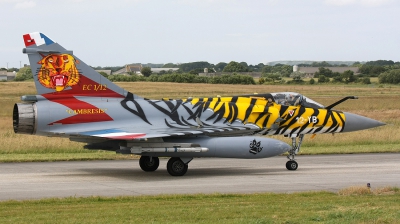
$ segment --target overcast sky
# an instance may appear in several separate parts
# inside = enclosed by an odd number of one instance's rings
[[[19,67],[20,63],[28,63],[27,55],[22,54],[23,43],[22,34],[34,32],[42,32],[54,41],[62,45],[88,64],[95,66],[116,66],[134,62],[147,63],[182,63],[200,61],[207,61],[212,63],[236,61],[254,64],[280,60],[313,60],[322,61],[343,60],[354,61],[387,60],[400,61],[400,1],[396,0],[238,0],[124,0],[65,0],[61,1],[45,0],[0,0],[0,67]]]

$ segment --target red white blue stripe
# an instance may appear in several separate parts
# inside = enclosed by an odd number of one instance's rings
[[[26,47],[36,44],[34,45],[38,46],[45,45],[49,45],[54,43],[54,41],[53,41],[49,38],[43,34],[38,32],[34,32],[32,33],[23,35],[23,37],[25,44]]]
[[[88,136],[99,137],[114,139],[132,139],[141,138],[145,136],[145,134],[143,133],[132,133],[123,131],[116,129],[105,129],[107,130],[102,130],[86,132],[80,133],[80,134]]]

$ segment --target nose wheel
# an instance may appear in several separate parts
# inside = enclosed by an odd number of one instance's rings
[[[296,170],[298,167],[298,163],[296,161],[292,160],[288,161],[287,160],[286,167],[289,171],[290,170]]]
[[[297,170],[298,166],[298,164],[295,160],[295,155],[297,155],[300,150],[301,145],[304,137],[304,134],[300,134],[298,137],[299,139],[298,144],[296,140],[297,136],[298,135],[292,136],[291,135],[292,143],[292,149],[288,151],[289,153],[290,154],[286,157],[290,160],[286,162],[286,168],[289,170]]]

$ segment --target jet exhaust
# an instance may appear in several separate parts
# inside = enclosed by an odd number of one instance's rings
[[[36,130],[36,107],[35,103],[18,103],[14,105],[13,112],[13,128],[15,133],[24,134],[28,134],[32,135],[35,134]]]

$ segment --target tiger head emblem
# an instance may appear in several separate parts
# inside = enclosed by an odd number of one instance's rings
[[[68,54],[62,54],[58,55],[52,54],[48,54],[50,55],[45,56],[37,63],[42,65],[38,73],[38,80],[45,88],[55,89],[58,93],[68,87],[78,84],[80,77],[80,75],[76,67],[79,62],[72,56]]]

